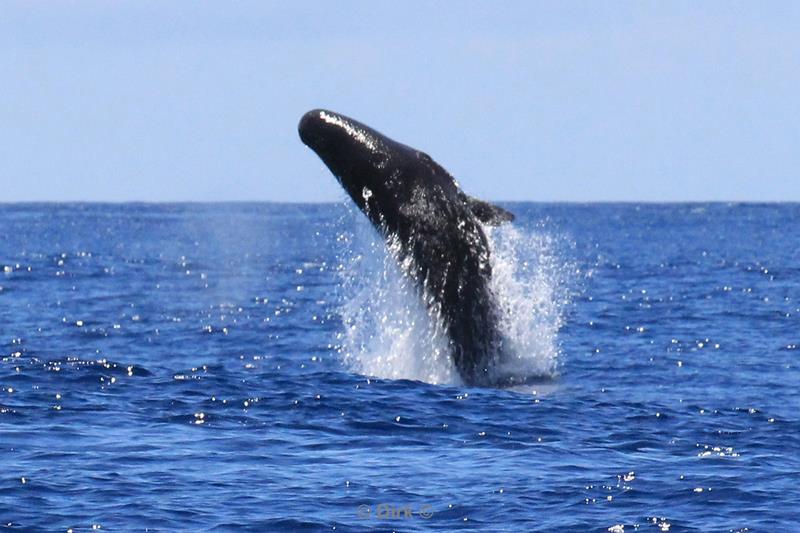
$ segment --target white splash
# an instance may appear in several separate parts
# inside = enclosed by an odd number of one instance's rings
[[[430,313],[419,297],[413,281],[402,274],[396,260],[397,244],[388,248],[383,240],[367,222],[359,220],[353,233],[340,235],[341,244],[345,244],[345,257],[341,264],[343,294],[342,315],[345,328],[339,341],[344,361],[352,370],[365,375],[394,379],[411,379],[435,384],[460,382],[458,374],[450,359],[447,336],[443,330],[441,318]]]
[[[555,377],[558,371],[559,357],[558,331],[563,324],[563,310],[567,302],[567,286],[563,276],[568,270],[566,262],[557,254],[557,243],[551,235],[536,231],[527,233],[513,225],[506,225],[494,228],[484,228],[491,247],[493,275],[491,286],[499,305],[506,360],[493,369],[497,378]]]
[[[366,220],[354,221],[355,229],[341,233],[339,239],[343,252],[340,268],[343,289],[341,311],[345,330],[339,334],[338,345],[344,361],[354,372],[382,378],[416,380],[434,384],[462,384],[450,357],[447,337],[441,317],[422,303],[413,281],[402,274],[396,260],[397,244],[387,246]],[[543,233],[527,233],[507,224],[498,228],[484,228],[491,245],[493,273],[492,288],[499,303],[506,352],[512,357],[493,370],[498,377],[552,377],[557,374],[559,350],[557,333],[561,325],[565,290],[559,275],[567,270],[555,253],[555,240]]]

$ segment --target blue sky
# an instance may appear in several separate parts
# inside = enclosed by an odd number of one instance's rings
[[[209,201],[222,200],[335,201],[344,197],[334,179],[297,137],[296,123],[305,110],[323,106],[350,115],[401,141],[428,152],[455,175],[469,194],[493,200],[577,201],[800,200],[800,2],[419,2],[158,2],[4,2],[0,19],[0,201]]]

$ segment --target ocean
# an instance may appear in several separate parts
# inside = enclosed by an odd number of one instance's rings
[[[441,324],[428,313],[365,218],[346,204],[237,204],[0,204],[0,528],[15,531],[290,531],[800,532],[800,204],[502,204],[518,216],[514,224],[489,230],[493,256],[493,288],[503,310],[503,331],[516,356],[504,370],[526,378],[525,385],[503,389],[464,387],[450,363]]]

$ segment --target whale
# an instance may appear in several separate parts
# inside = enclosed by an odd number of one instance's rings
[[[491,288],[492,270],[490,251],[484,225],[493,226],[513,221],[515,216],[505,209],[467,195],[452,175],[426,153],[391,139],[368,126],[344,115],[324,109],[314,109],[304,114],[297,125],[301,141],[318,155],[356,206],[361,210],[385,240],[404,274],[412,279],[421,297],[433,316],[440,317],[447,335],[450,356],[464,384],[472,386],[490,386],[499,384],[492,370],[504,357],[499,305]]]

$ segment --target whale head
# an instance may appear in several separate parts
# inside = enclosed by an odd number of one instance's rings
[[[376,226],[394,232],[408,225],[410,219],[418,218],[423,214],[428,218],[456,206],[486,225],[496,225],[514,220],[513,214],[495,205],[470,197],[463,193],[451,174],[424,152],[393,140],[364,124],[348,117],[325,109],[315,109],[304,114],[297,127],[301,140],[320,157],[354,202]],[[461,221],[464,213],[453,214]]]
[[[383,224],[391,231],[403,216],[400,208],[422,200],[432,201],[436,196],[460,194],[460,190],[450,174],[425,153],[395,141],[360,122],[340,114],[322,109],[308,111],[300,120],[298,129],[301,140],[319,156],[355,203],[376,225]]]

